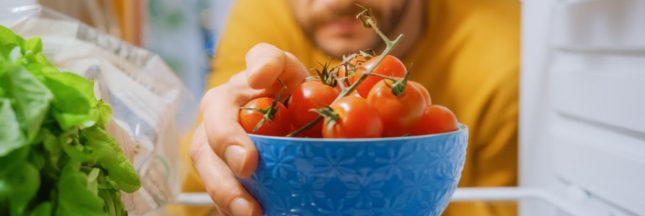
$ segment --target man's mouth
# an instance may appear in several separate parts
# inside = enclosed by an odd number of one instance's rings
[[[355,19],[351,18],[343,18],[339,19],[335,19],[330,21],[326,23],[321,26],[321,30],[326,31],[333,34],[340,34],[344,35],[349,34],[355,31],[356,29],[361,27],[361,25],[359,21]]]

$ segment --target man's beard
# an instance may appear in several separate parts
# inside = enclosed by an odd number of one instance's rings
[[[342,10],[338,10],[327,13],[322,13],[314,15],[309,28],[305,28],[304,31],[307,36],[317,47],[321,48],[324,53],[335,58],[339,58],[343,55],[349,54],[353,52],[357,52],[359,50],[346,50],[344,54],[333,53],[329,50],[325,50],[323,46],[319,43],[317,41],[314,34],[315,30],[330,22],[340,19],[346,19],[348,18],[355,19],[357,14],[358,14],[364,9],[357,6],[351,6]],[[380,11],[372,10],[373,15],[377,22],[379,28],[385,35],[392,36],[396,28],[396,24],[400,23],[409,4],[409,0],[405,0],[399,7],[393,8],[387,13]],[[374,36],[375,40],[367,47],[359,48],[362,49],[377,49],[382,43],[378,37]],[[389,17],[385,17],[386,13]]]

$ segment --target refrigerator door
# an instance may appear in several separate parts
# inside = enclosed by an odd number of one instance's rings
[[[578,205],[599,215],[645,215],[645,11],[645,0],[523,0],[523,24],[520,132],[520,179],[522,187],[546,188]],[[534,211],[524,208],[527,213]]]

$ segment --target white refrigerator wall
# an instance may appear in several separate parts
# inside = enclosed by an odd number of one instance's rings
[[[520,182],[523,187],[549,188],[552,192],[597,215],[645,215],[645,95],[645,5],[645,0],[524,0],[523,5],[523,23],[520,132]],[[526,205],[522,210],[527,214],[535,210]]]

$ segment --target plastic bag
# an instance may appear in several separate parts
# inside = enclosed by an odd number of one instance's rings
[[[188,105],[194,101],[180,80],[158,56],[102,33],[80,22],[39,5],[25,3],[0,6],[0,24],[7,26],[24,37],[41,37],[43,41],[43,51],[51,61],[63,70],[73,72],[91,79],[95,80],[95,92],[97,96],[111,104],[113,111],[113,119],[108,128],[110,133],[114,135],[124,152],[133,164],[141,179],[142,187],[137,192],[130,194],[122,194],[122,199],[130,215],[143,215],[171,202],[179,193],[182,173],[180,173],[179,144],[180,131],[185,131],[193,120],[176,113],[192,113]]]

